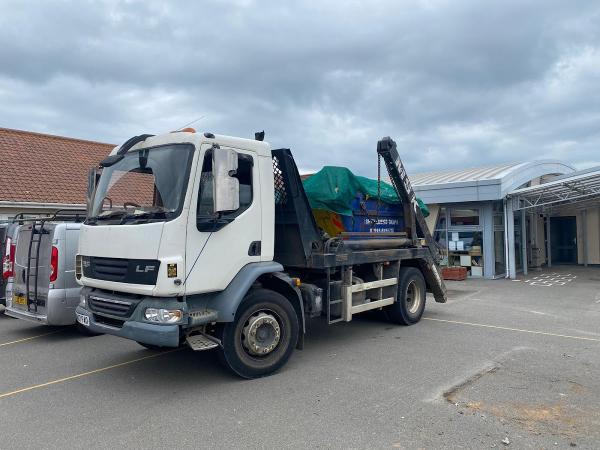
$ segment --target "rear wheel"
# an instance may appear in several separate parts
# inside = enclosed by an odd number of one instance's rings
[[[419,322],[424,312],[426,299],[426,286],[424,278],[420,270],[413,267],[402,267],[400,272],[397,297],[396,302],[385,308],[388,317],[392,322],[404,325],[411,325]]]
[[[222,347],[219,352],[219,358],[224,365],[238,375],[244,378],[256,378],[268,375],[278,370],[287,362],[298,340],[299,328],[298,318],[292,305],[285,297],[278,293],[264,289],[257,289],[248,293],[238,308],[234,321],[222,325],[220,336]]]

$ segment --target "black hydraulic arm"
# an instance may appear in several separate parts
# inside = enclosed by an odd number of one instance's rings
[[[440,257],[439,248],[432,237],[416,199],[415,194],[405,169],[398,153],[396,143],[389,137],[385,137],[378,142],[377,149],[378,155],[384,160],[391,182],[397,193],[403,205],[405,222],[408,234],[418,246],[417,227],[424,238],[426,246],[429,248],[431,256],[430,260],[420,262],[423,273],[432,291],[437,302],[446,302],[446,288],[439,272],[438,264]]]

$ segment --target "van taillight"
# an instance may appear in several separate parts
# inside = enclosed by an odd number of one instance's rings
[[[56,281],[58,273],[58,251],[57,247],[53,246],[52,246],[50,262],[50,282],[52,282]]]
[[[2,260],[3,264],[2,265],[2,274],[3,278],[7,279],[14,276],[14,266],[15,254],[16,246],[12,242],[11,238],[6,238],[6,247],[5,254]]]

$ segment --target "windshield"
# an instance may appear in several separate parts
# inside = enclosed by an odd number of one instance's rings
[[[94,197],[92,212],[88,221],[92,223],[99,221],[117,221],[122,223],[173,219],[178,216],[182,208],[194,147],[188,143],[171,145],[131,151],[126,154],[123,159],[111,166],[103,169]]]

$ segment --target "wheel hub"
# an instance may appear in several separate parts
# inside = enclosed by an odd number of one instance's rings
[[[275,317],[264,312],[260,312],[250,318],[243,330],[243,344],[245,348],[250,354],[260,356],[266,355],[273,351],[277,346],[281,338],[280,326]]]
[[[408,311],[412,314],[415,314],[418,310],[420,306],[421,302],[421,296],[419,287],[417,286],[415,282],[411,282],[407,288],[407,293],[406,297],[407,307]]]

